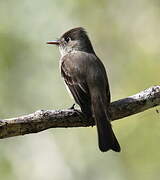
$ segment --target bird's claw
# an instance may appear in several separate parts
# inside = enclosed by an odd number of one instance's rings
[[[75,109],[74,106],[75,108],[75,103],[68,109],[74,110]]]

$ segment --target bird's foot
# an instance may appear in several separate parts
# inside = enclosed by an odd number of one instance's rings
[[[75,102],[69,109],[71,110],[75,110]]]
[[[78,109],[75,109],[75,104],[76,106],[75,102],[70,108],[67,109],[72,110],[74,110],[77,114],[83,116],[81,115],[85,115]]]

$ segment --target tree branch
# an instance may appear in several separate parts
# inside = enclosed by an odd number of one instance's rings
[[[72,109],[66,109],[64,110],[39,110],[34,113],[27,115],[19,117],[1,120],[0,121],[0,139],[21,135],[32,133],[36,133],[50,128],[71,127],[84,127],[91,126],[95,125],[93,119],[87,119],[80,111]],[[160,105],[160,86],[153,86],[139,93],[117,101],[111,103],[110,114],[111,112],[111,121],[116,120],[141,112],[153,107]]]

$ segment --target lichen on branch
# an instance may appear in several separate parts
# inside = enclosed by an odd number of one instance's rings
[[[31,114],[18,117],[14,118],[0,120],[0,139],[16,136],[32,133],[36,133],[50,128],[55,128],[78,127],[83,127],[92,126],[95,124],[93,120],[94,119],[87,119],[79,110],[71,109],[66,109],[64,110],[39,110]],[[112,121],[120,119],[146,110],[160,105],[160,86],[153,86],[132,96],[112,102],[110,108],[111,119]]]

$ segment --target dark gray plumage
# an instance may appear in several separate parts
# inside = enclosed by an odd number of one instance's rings
[[[88,117],[93,117],[95,121],[97,127],[99,147],[102,152],[104,152],[110,149],[120,153],[120,146],[115,136],[111,126],[109,113],[108,111],[110,104],[110,93],[108,81],[106,72],[104,66],[100,60],[96,55],[89,39],[86,32],[83,28],[79,27],[80,28],[75,28],[70,30],[64,34],[63,34],[61,38],[55,42],[49,42],[49,44],[57,44],[59,47],[62,56],[60,62],[60,67],[62,76],[65,82],[73,96],[76,102],[81,108],[82,112]]]

